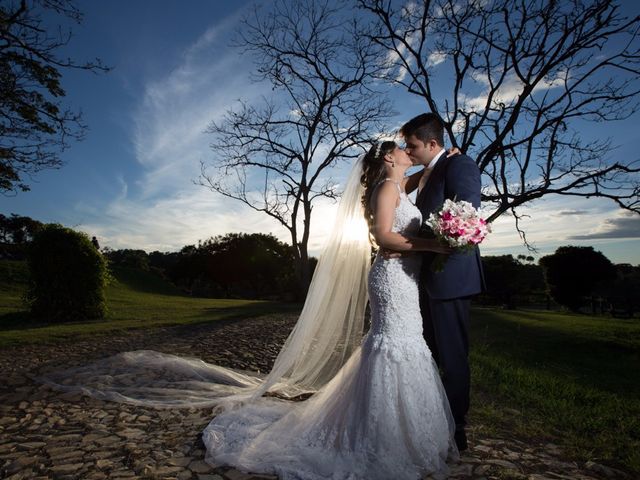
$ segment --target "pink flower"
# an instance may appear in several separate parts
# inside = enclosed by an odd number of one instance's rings
[[[472,247],[482,242],[486,236],[491,230],[490,226],[486,220],[479,217],[479,213],[470,202],[460,201],[445,200],[443,207],[439,212],[431,214],[425,222],[433,231],[440,240],[449,245],[455,248],[464,249]]]

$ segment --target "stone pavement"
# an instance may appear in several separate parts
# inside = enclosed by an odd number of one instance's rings
[[[212,363],[249,370],[268,371],[296,318],[292,315],[268,316],[240,321],[221,321],[206,325],[169,327],[146,330],[137,330],[62,344],[13,347],[0,351],[0,478],[10,480],[33,479],[133,480],[138,479],[223,480],[277,479],[272,476],[246,474],[226,467],[213,468],[203,461],[204,451],[200,434],[212,417],[211,409],[155,409],[97,400],[76,394],[60,393],[32,382],[26,375],[88,362],[92,359],[128,350],[151,349],[173,354],[195,356]],[[566,459],[559,447],[549,444],[532,445],[513,439],[488,438],[479,436],[480,428],[472,426],[469,433],[470,449],[452,469],[452,479],[526,479],[535,480],[632,478],[622,472],[592,462],[578,463]]]

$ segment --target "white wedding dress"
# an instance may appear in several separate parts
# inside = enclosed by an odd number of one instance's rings
[[[458,453],[453,440],[454,424],[436,365],[422,335],[422,319],[419,305],[418,284],[421,256],[416,254],[390,259],[377,255],[368,277],[368,284],[371,309],[371,326],[362,343],[335,376],[307,401],[295,402],[270,398],[219,414],[204,430],[203,441],[207,449],[205,460],[212,465],[230,465],[249,472],[275,474],[282,480],[359,480],[418,479],[428,474],[447,475],[447,461],[457,458]],[[393,231],[415,236],[421,224],[421,213],[401,191],[399,204],[396,209]]]

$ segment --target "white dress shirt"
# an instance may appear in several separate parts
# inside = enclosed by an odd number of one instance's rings
[[[434,157],[427,166],[426,168],[429,170],[432,170],[435,166],[440,157],[447,151],[443,148],[439,153],[434,156]]]
[[[434,156],[434,157],[426,167],[425,171],[419,181],[417,194],[418,196],[426,184],[428,176],[428,172],[432,171],[439,158],[447,151],[443,148],[439,153]]]

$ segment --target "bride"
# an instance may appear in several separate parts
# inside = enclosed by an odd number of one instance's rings
[[[422,221],[420,212],[406,195],[417,187],[419,173],[407,178],[404,173],[412,164],[407,154],[392,141],[377,143],[354,165],[341,200],[336,224],[320,258],[301,314],[269,374],[265,377],[208,364],[196,358],[186,358],[146,350],[122,353],[82,367],[51,373],[34,378],[62,391],[79,391],[97,398],[162,408],[214,407],[217,414],[204,430],[205,461],[213,465],[229,465],[245,471],[278,475],[281,479],[315,480],[418,479],[427,474],[447,475],[447,460],[455,460],[458,454],[453,437],[455,426],[435,362],[423,338],[418,289],[421,255],[409,254],[420,251],[449,252],[435,240],[417,237]],[[369,233],[382,248],[410,253],[388,259],[379,252],[370,267]],[[367,293],[371,309],[371,327],[363,339],[362,334]],[[311,395],[306,401],[291,402],[291,398]]]

